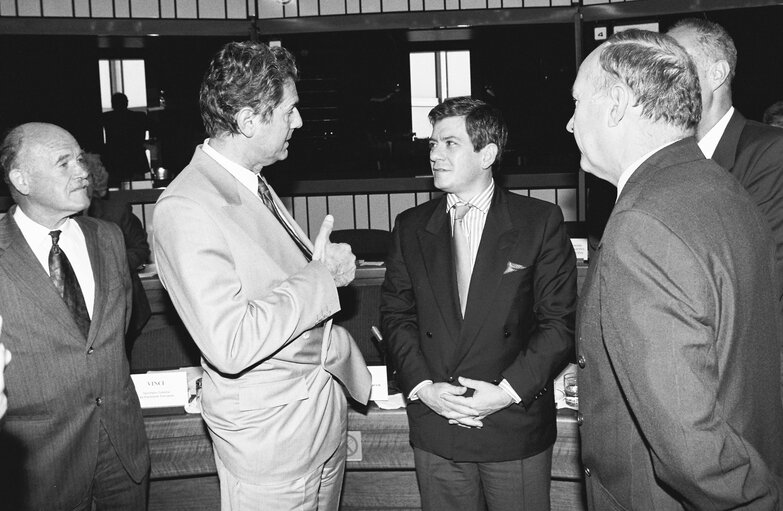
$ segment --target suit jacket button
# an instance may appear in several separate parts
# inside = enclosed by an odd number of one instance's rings
[[[103,402],[103,399],[101,397],[97,397],[95,401],[97,406],[102,406]]]
[[[577,363],[580,368],[584,368],[586,364],[586,363],[585,359],[583,355],[579,355],[577,359]]]
[[[584,473],[587,478],[591,477],[591,472],[589,468],[587,467],[584,468]]]
[[[449,376],[447,381],[450,383],[452,383],[454,381],[454,377],[453,376]]]
[[[584,420],[583,415],[581,412],[577,412],[576,421],[577,425],[580,426],[583,424]]]
[[[507,329],[504,329],[503,335],[507,338],[511,336],[511,332]]]
[[[94,353],[94,349],[91,347],[90,349],[89,347],[87,354],[90,355]]]
[[[432,338],[433,334],[429,331],[428,330],[425,334],[428,338]]]

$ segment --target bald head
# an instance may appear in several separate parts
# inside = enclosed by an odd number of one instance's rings
[[[83,161],[82,150],[77,142],[69,132],[53,124],[39,123],[27,123],[12,129],[5,137],[0,145],[0,162],[6,181],[10,186],[12,195],[19,206],[31,219],[46,227],[53,228],[60,224],[66,218],[89,207],[89,199],[87,194],[88,176]]]
[[[692,134],[699,121],[701,110],[698,78],[692,60],[678,44],[667,36],[648,31],[630,30],[614,35],[590,54],[580,66],[572,91],[575,102],[574,113],[566,128],[573,133],[582,155],[580,164],[582,169],[615,184],[624,170],[634,161],[649,151]]]

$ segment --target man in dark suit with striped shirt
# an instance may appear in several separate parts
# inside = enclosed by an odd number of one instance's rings
[[[506,127],[498,111],[480,101],[465,97],[448,99],[429,113],[434,130],[430,139],[430,159],[435,185],[447,194],[402,213],[397,218],[382,291],[382,325],[401,387],[410,401],[407,410],[423,510],[548,510],[552,453],[556,434],[553,380],[572,354],[576,279],[575,257],[558,206],[515,194],[495,186],[491,171],[500,158],[506,138]]]

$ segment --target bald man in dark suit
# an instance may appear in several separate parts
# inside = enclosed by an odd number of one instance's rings
[[[14,355],[4,373],[9,408],[0,435],[0,492],[3,508],[17,511],[49,509],[127,511],[146,510],[149,458],[140,404],[130,378],[128,362],[124,352],[124,337],[131,314],[131,281],[122,235],[117,225],[84,216],[70,217],[88,206],[87,175],[80,146],[68,132],[52,124],[32,123],[14,128],[0,145],[0,165],[17,204],[0,220],[0,314],[4,320],[0,340]]]

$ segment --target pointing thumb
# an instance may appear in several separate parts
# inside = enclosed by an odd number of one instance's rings
[[[330,242],[329,238],[334,226],[334,217],[331,215],[326,215],[323,221],[314,243],[313,260],[323,260],[325,253],[326,244]]]

